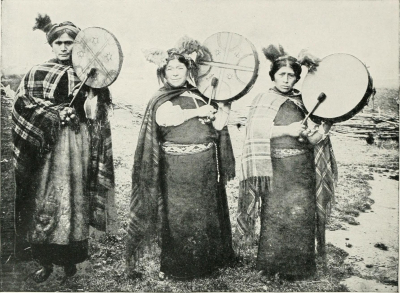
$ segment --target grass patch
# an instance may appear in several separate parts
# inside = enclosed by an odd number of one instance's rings
[[[56,268],[53,274],[48,281],[42,284],[37,284],[29,279],[20,286],[20,290],[29,291],[112,291],[125,292],[129,291],[152,292],[186,292],[199,291],[206,292],[210,291],[227,292],[278,292],[287,291],[292,292],[347,291],[345,286],[340,285],[340,280],[352,274],[352,269],[343,262],[348,254],[342,250],[328,244],[327,249],[328,256],[325,270],[321,261],[317,264],[318,272],[313,278],[302,281],[289,282],[279,278],[279,274],[273,277],[263,276],[254,269],[255,265],[254,258],[239,263],[232,267],[219,270],[209,277],[185,281],[168,280],[160,281],[158,277],[158,270],[157,251],[153,254],[146,254],[138,269],[144,274],[139,278],[131,278],[124,271],[121,256],[124,246],[123,241],[114,236],[106,235],[91,244],[92,257],[84,271],[70,279],[65,284],[60,284],[63,274],[60,268]],[[36,268],[36,264],[32,263],[19,263],[17,269],[23,271],[22,276],[26,275]],[[255,253],[257,247],[252,246],[248,255]]]
[[[373,180],[373,177],[365,166],[355,165],[347,165],[339,164],[339,179],[335,194],[335,202],[332,211],[330,220],[327,228],[332,231],[344,228],[342,221],[352,225],[357,225],[359,224],[355,217],[359,217],[360,212],[364,212],[369,209],[374,202],[370,197],[371,189],[368,184],[368,180]]]

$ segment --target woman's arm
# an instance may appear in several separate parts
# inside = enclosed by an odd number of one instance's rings
[[[298,121],[300,122],[295,122],[288,125],[280,126],[272,126],[271,137],[271,138],[275,138],[285,136],[298,137],[306,130],[306,126],[301,123],[303,121]]]
[[[183,109],[178,105],[173,105],[171,101],[167,101],[158,108],[156,114],[156,123],[161,126],[175,126],[179,125],[192,118],[197,117],[209,117],[216,112],[215,108],[209,105],[207,105],[194,109]]]

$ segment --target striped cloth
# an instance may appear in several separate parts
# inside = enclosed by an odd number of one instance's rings
[[[276,115],[280,107],[287,99],[291,99],[304,111],[304,106],[297,101],[294,97],[301,97],[300,91],[294,90],[288,95],[281,94],[272,88],[268,92],[257,95],[252,104],[249,114],[245,141],[242,154],[240,178],[240,184],[238,214],[237,220],[239,234],[249,236],[253,235],[255,220],[259,214],[261,195],[265,190],[269,178],[273,178],[272,170],[270,140],[272,126]],[[314,146],[314,152],[316,171],[317,231],[318,250],[323,252],[325,245],[325,226],[327,213],[334,196],[334,189],[337,178],[337,167],[329,135],[323,140]]]
[[[338,172],[337,165],[330,139],[328,135],[326,138],[314,146],[314,156],[316,171],[316,185],[317,225],[316,238],[317,236],[317,250],[320,255],[325,256],[325,227],[327,218],[330,214],[332,202],[334,202],[335,186],[338,179]]]
[[[55,58],[45,63],[35,66],[25,75],[16,93],[12,115],[13,125],[12,133],[13,141],[14,166],[17,173],[26,176],[30,166],[40,162],[44,154],[51,151],[57,140],[60,130],[59,110],[66,106],[66,104],[55,104],[54,94],[63,75],[67,73],[68,83],[68,96],[72,98],[72,93],[81,83],[71,65],[59,64]],[[107,116],[107,112],[111,99],[109,89],[98,89],[95,94],[99,96],[98,112],[96,118],[91,125],[91,144],[90,177],[89,190],[93,212],[91,224],[102,230],[105,228],[105,207],[107,192],[114,189],[114,176],[110,126]]]
[[[282,96],[275,91],[270,89],[268,93],[261,93],[256,96],[252,103],[248,117],[248,123],[246,129],[246,136],[242,154],[241,164],[240,181],[246,180],[247,178],[265,176],[272,176],[272,171],[270,141],[271,131],[275,117],[280,107],[288,98],[287,96]]]
[[[56,63],[56,60],[50,60],[49,62],[35,66],[25,75],[16,93],[12,117],[14,125],[12,133],[13,133],[14,149],[13,147],[14,159],[14,165],[17,171],[24,172],[27,165],[31,164],[31,158],[34,154],[40,156],[49,151],[54,145],[58,135],[60,124],[58,112],[61,106],[54,104],[54,93],[62,76],[67,73],[68,79],[69,95],[80,82],[71,66]],[[44,106],[41,101],[51,102],[51,106]]]

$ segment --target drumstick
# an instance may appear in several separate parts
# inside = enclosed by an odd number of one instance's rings
[[[213,87],[212,90],[211,97],[208,102],[208,105],[210,105],[212,99],[215,99],[216,92],[216,88],[218,85],[218,78],[214,77],[213,78],[211,82],[211,86]]]
[[[92,68],[87,75],[83,82],[82,82],[75,95],[72,99],[70,103],[69,102],[69,107],[71,107],[75,99],[79,93],[83,85],[84,84],[85,84],[88,79],[89,78],[95,74],[96,70],[95,68]]]
[[[316,105],[314,107],[312,110],[313,111],[310,111],[302,122],[301,124],[304,125],[306,125],[305,124],[310,116],[311,116],[323,101],[325,101],[326,97],[327,97],[325,93],[321,92],[322,93],[318,96]],[[298,140],[302,142],[303,140],[304,142],[304,138],[300,137],[299,138]]]
[[[314,107],[311,112],[308,113],[308,114],[302,122],[303,126],[304,125],[310,116],[311,115],[313,114],[318,107],[326,98],[326,94],[322,92],[320,92],[322,93],[318,96],[316,105]]]

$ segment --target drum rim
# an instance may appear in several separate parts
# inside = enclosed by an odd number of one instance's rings
[[[80,31],[75,39],[76,41],[76,39],[80,33],[85,31],[86,30],[96,28],[94,29],[99,29],[105,31],[112,36],[117,46],[119,52],[120,58],[118,66],[118,70],[113,81],[106,86],[102,87],[98,87],[100,88],[104,88],[109,86],[113,84],[117,79],[121,71],[122,66],[124,58],[124,54],[123,53],[122,48],[118,40],[113,33],[112,33],[106,29],[101,27],[94,26],[92,27],[88,27]],[[72,55],[71,53],[72,59],[72,65],[75,71],[76,64],[74,64],[74,60],[73,56],[75,46],[73,46],[72,51]],[[90,86],[93,88],[95,87]]]
[[[214,100],[212,101],[219,102],[228,102],[240,99],[241,98],[247,94],[252,88],[257,80],[259,70],[260,62],[256,48],[252,42],[250,41],[245,37],[237,33],[228,31],[221,31],[216,33],[215,33],[206,38],[206,39],[203,43],[208,39],[215,35],[224,33],[228,33],[237,35],[245,39],[252,49],[255,62],[253,73],[250,82],[243,88],[244,89],[234,96],[228,99],[220,100]],[[210,98],[206,96],[199,90],[200,94],[206,99],[210,99]]]

